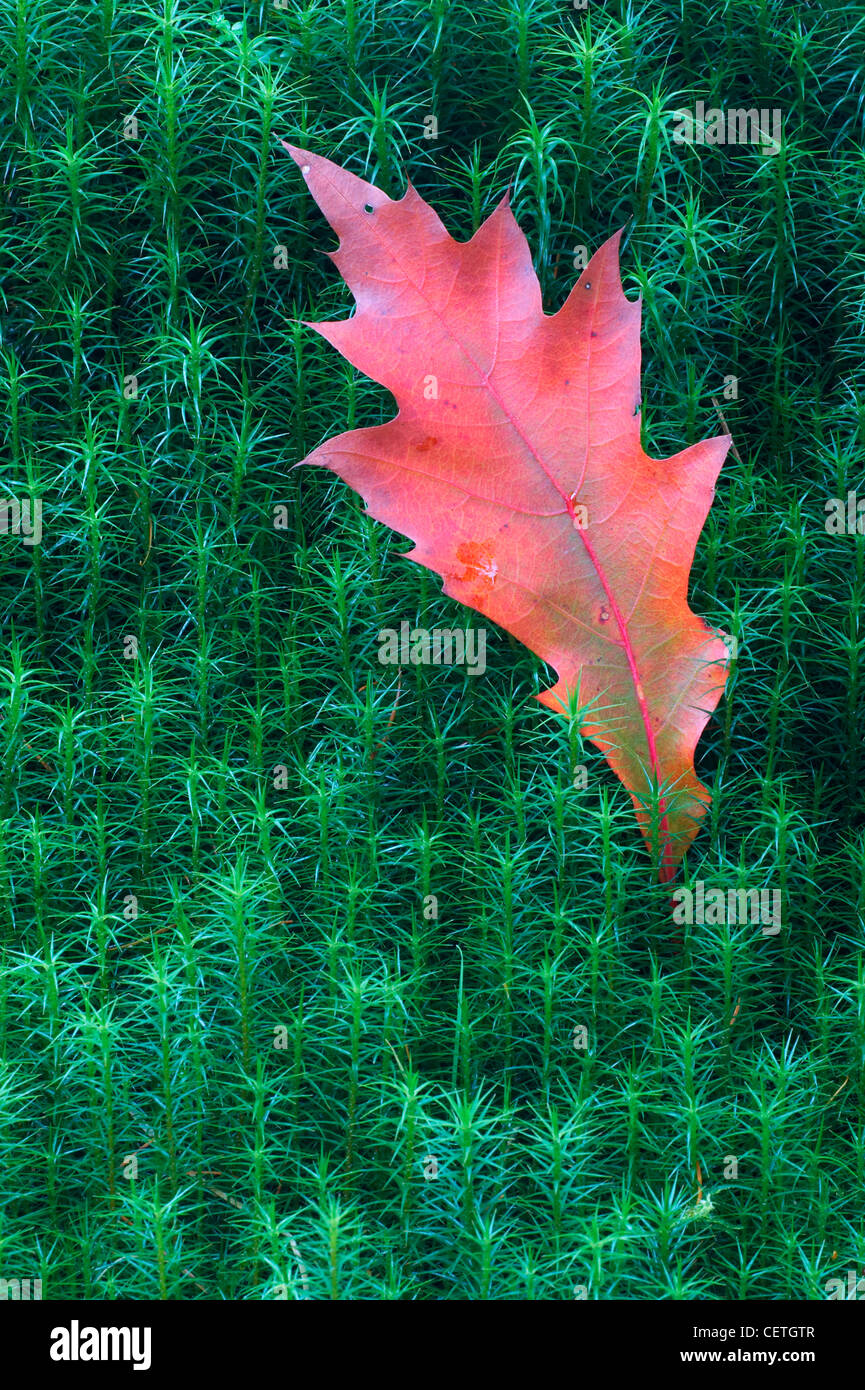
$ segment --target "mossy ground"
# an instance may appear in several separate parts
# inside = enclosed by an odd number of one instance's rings
[[[359,1298],[822,1299],[829,1279],[864,1264],[865,1075],[863,655],[865,537],[826,533],[826,499],[865,491],[865,149],[865,11],[771,0],[598,5],[579,11],[560,0],[132,5],[1,0],[3,494],[42,499],[42,543],[0,535],[0,884],[2,1079],[0,1086],[0,1277],[42,1277],[44,1298]],[[351,298],[323,251],[334,244],[278,138],[318,150],[398,194],[407,175],[459,238],[468,236],[509,186],[551,310],[573,283],[575,255],[626,223],[625,290],[642,294],[645,446],[659,457],[721,430],[714,397],[735,436],[692,572],[691,607],[738,638],[736,670],[698,754],[713,806],[688,860],[688,882],[781,890],[785,928],[693,925],[677,945],[625,794],[596,752],[531,698],[552,673],[498,632],[484,678],[419,665],[398,673],[375,660],[381,626],[459,626],[467,616],[335,479],[290,467],[329,433],[390,418],[388,393],[354,373],[303,321],[345,315]],[[781,109],[781,149],[676,144],[674,112],[709,106]]]

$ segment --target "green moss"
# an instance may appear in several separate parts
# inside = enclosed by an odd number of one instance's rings
[[[848,11],[737,1],[573,9],[563,1],[368,3],[42,5],[0,0],[0,143],[9,196],[0,204],[4,496],[42,498],[42,543],[0,534],[0,1213],[0,1276],[42,1278],[44,1298],[343,1298],[823,1298],[826,1279],[861,1264],[865,1045],[862,630],[865,537],[827,534],[825,500],[865,489],[862,42]],[[303,321],[344,315],[351,300],[323,253],[333,242],[277,136],[321,150],[398,194],[408,176],[457,236],[468,237],[509,185],[551,309],[568,293],[576,254],[626,223],[625,288],[644,297],[644,439],[662,457],[729,423],[735,440],[693,568],[692,606],[739,639],[735,676],[699,750],[714,804],[689,858],[689,883],[782,890],[784,930],[697,922],[674,941],[666,894],[654,887],[628,799],[595,751],[530,698],[551,675],[500,632],[490,636],[483,679],[441,667],[385,668],[375,659],[381,626],[461,627],[467,616],[338,481],[291,466],[329,433],[389,418],[387,393],[353,373]],[[677,144],[674,112],[705,106],[781,108],[781,151]]]

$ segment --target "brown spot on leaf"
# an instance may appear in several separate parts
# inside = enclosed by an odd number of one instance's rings
[[[456,551],[456,558],[464,567],[463,573],[454,575],[457,580],[472,587],[472,593],[468,601],[474,606],[478,606],[482,600],[493,588],[498,570],[491,541],[478,542],[466,541],[459,544]]]
[[[414,443],[413,447],[418,452],[426,452],[438,443],[438,437],[428,435],[421,441]]]

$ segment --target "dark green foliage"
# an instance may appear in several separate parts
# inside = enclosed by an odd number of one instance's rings
[[[43,1277],[45,1298],[630,1298],[825,1298],[825,1280],[861,1266],[865,1106],[863,694],[865,537],[827,534],[825,500],[865,489],[864,15],[853,9],[747,0],[570,7],[565,0],[310,1],[268,5],[0,0],[3,497],[43,499],[42,544],[0,534],[0,1038],[0,1278]],[[693,567],[691,606],[739,639],[735,676],[699,750],[713,808],[689,856],[687,882],[780,890],[786,925],[675,926],[637,834],[629,801],[599,755],[530,698],[552,675],[501,633],[490,635],[488,673],[378,664],[380,627],[462,625],[468,617],[336,480],[291,466],[328,434],[389,418],[393,404],[302,323],[348,313],[350,297],[323,251],[333,244],[278,136],[336,158],[398,196],[408,176],[457,237],[468,237],[509,186],[552,310],[574,282],[574,256],[626,222],[625,288],[644,295],[644,429],[647,448],[662,457],[721,429],[714,397],[736,440]],[[781,150],[676,144],[674,111],[705,106],[781,108]]]

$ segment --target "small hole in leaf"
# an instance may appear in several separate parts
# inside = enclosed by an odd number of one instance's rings
[[[304,176],[310,173],[310,166],[307,164],[302,166],[301,171]]]
[[[364,211],[369,214],[372,214],[374,210],[372,204],[365,204]]]
[[[585,289],[590,291],[591,287],[591,282],[587,281],[585,284]]]
[[[639,401],[635,405],[633,414],[634,416],[639,415],[641,410],[641,405]]]

